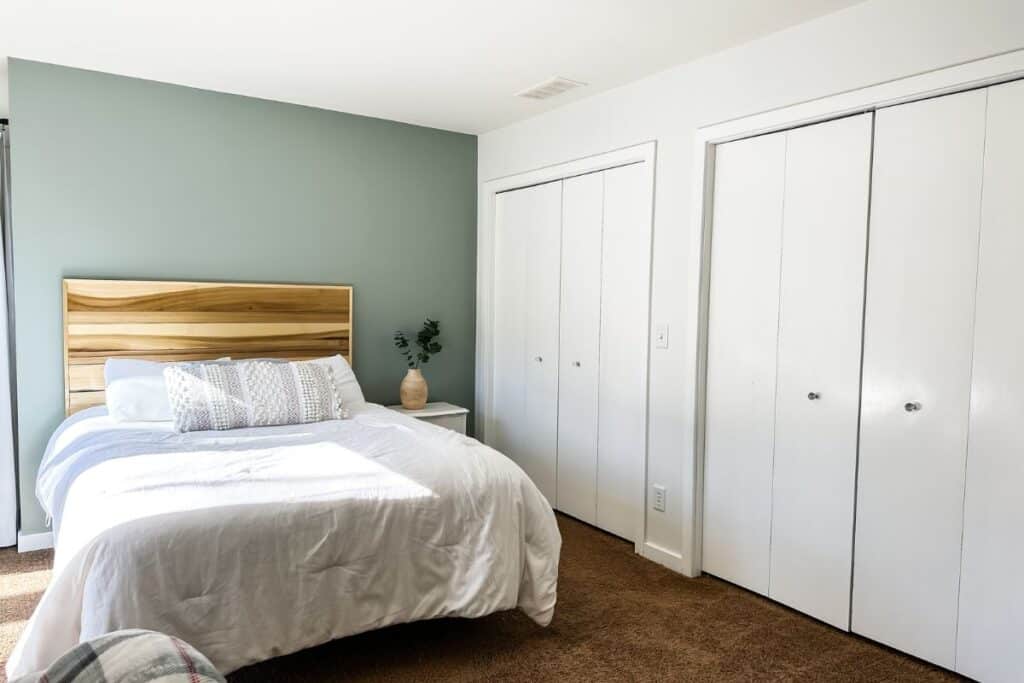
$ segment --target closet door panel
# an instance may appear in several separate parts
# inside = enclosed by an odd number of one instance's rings
[[[848,629],[860,387],[861,345],[871,150],[872,116],[868,114],[789,131],[787,139],[781,278],[772,505],[770,597],[843,629]]]
[[[852,614],[852,630],[951,669],[954,665],[972,343],[986,92],[979,90],[881,110],[876,118],[866,309],[861,432]]]
[[[647,359],[648,355],[651,242],[651,198],[650,173],[645,164],[635,164],[605,171],[603,250],[601,290],[601,309],[597,494],[597,526],[629,540],[639,539],[643,516],[643,482],[646,447],[647,397]]]
[[[1021,426],[1024,409],[1024,311],[1019,303],[1024,284],[1021,256],[1024,252],[1024,116],[1024,81],[989,88],[974,353],[973,384],[968,450],[962,572],[960,587],[957,671],[981,681],[1019,681],[1024,670],[1024,651],[1020,645],[1024,630],[1024,582],[1020,579],[1024,560],[1024,431]]]
[[[530,467],[527,472],[550,502],[555,501],[556,491],[557,438],[559,377],[557,368],[559,352],[558,337],[561,210],[562,183],[545,184],[537,218],[529,226],[524,235],[526,242],[527,277],[522,284],[525,292],[527,352],[525,379],[527,390],[525,401],[524,437],[527,443],[526,460]]]
[[[703,568],[707,572],[762,593],[768,593],[772,462],[778,320],[780,249],[785,151],[785,132],[720,145],[717,149],[714,194],[709,313],[703,531]]]
[[[596,524],[598,448],[598,370],[601,315],[601,267],[604,173],[594,173],[564,180],[561,283],[560,348],[558,419],[558,509],[591,524]]]
[[[561,181],[500,194],[497,198],[495,254],[495,364],[493,380],[493,435],[491,443],[518,463],[551,503],[555,504],[558,391],[558,319],[561,213]]]
[[[527,223],[533,192],[521,191],[530,194],[500,193],[495,197],[495,209],[494,360],[492,383],[492,417],[487,439],[490,445],[520,463],[522,444],[518,442],[524,417],[526,341],[523,331],[525,324],[525,310],[522,283],[525,278],[525,254],[523,242],[520,238],[521,226]]]

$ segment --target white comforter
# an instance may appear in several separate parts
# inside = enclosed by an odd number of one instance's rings
[[[555,605],[560,538],[551,507],[521,469],[502,455],[472,439],[369,404],[355,411],[352,419],[308,425],[180,434],[165,425],[114,423],[100,407],[72,416],[54,436],[40,469],[37,494],[52,519],[57,541],[53,578],[15,648],[6,670],[11,677],[42,669],[76,643],[122,628],[146,628],[177,636],[199,649],[223,672],[348,635],[396,623],[445,616],[476,617],[518,606],[539,625],[549,624]]]

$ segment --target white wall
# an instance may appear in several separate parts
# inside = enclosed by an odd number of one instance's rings
[[[662,514],[648,509],[647,542],[688,559],[693,522],[693,427],[699,274],[691,257],[695,236],[691,232],[694,144],[696,128],[1018,49],[1024,47],[1024,0],[872,0],[739,47],[661,73],[528,120],[480,136],[478,150],[480,182],[651,140],[657,140],[652,322],[670,325],[670,349],[651,349],[651,368],[648,485],[661,484],[668,488],[667,510]]]
[[[8,72],[7,61],[7,57],[0,57],[0,118],[9,118]]]

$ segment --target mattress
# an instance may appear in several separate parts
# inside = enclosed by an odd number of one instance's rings
[[[173,635],[193,645],[223,672],[349,635],[402,622],[450,616],[476,617],[517,607],[541,626],[549,624],[554,611],[561,540],[551,506],[522,470],[507,457],[471,438],[371,404],[353,409],[351,419],[312,424],[179,434],[167,423],[117,423],[100,406],[73,415],[54,434],[38,474],[37,496],[52,520],[56,544],[53,577],[6,665],[9,677],[42,669],[77,643],[123,628],[144,628]]]

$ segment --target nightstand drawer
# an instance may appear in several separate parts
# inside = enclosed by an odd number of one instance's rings
[[[464,434],[466,433],[466,413],[456,415],[448,415],[432,417],[422,417],[418,419],[427,422]]]
[[[449,429],[466,435],[468,409],[448,403],[437,402],[428,404],[421,410],[408,410],[399,405],[388,406],[389,409],[402,413],[411,417]]]

